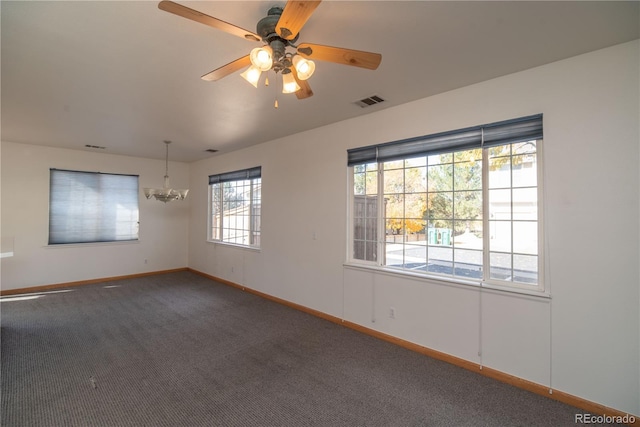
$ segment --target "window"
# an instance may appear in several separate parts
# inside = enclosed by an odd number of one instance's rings
[[[254,168],[209,176],[210,200],[210,223],[208,240],[245,246],[260,247],[261,190],[261,167]]]
[[[50,169],[49,245],[79,243],[125,241],[138,240],[139,218],[138,176]]]
[[[351,261],[402,271],[477,281],[485,283],[543,290],[539,274],[541,270],[541,249],[539,208],[541,204],[540,167],[539,155],[542,135],[542,115],[519,119],[407,140],[349,150],[349,164],[352,168],[352,216]]]

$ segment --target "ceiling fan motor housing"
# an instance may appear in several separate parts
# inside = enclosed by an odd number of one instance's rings
[[[257,34],[261,36],[262,40],[272,48],[274,53],[274,59],[276,62],[280,62],[284,59],[286,47],[290,46],[297,41],[299,34],[298,34],[291,40],[287,40],[279,36],[276,32],[276,26],[280,18],[283,11],[283,7],[276,6],[269,9],[267,16],[263,18],[257,23],[256,30]]]

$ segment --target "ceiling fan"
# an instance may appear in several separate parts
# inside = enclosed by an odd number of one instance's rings
[[[381,55],[377,53],[306,43],[296,44],[301,29],[321,2],[320,0],[288,0],[284,8],[276,6],[269,9],[268,14],[258,22],[255,33],[171,1],[163,0],[158,5],[159,9],[212,27],[254,42],[262,42],[264,46],[255,48],[250,53],[204,75],[200,78],[207,81],[216,81],[243,68],[248,67],[240,76],[256,87],[262,72],[271,70],[282,75],[283,93],[295,93],[299,100],[314,95],[307,81],[316,68],[313,60],[326,61],[373,70],[377,69],[382,59]],[[296,49],[293,53],[286,48]]]

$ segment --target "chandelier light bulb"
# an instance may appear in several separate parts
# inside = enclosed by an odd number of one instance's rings
[[[296,69],[299,80],[306,80],[312,76],[315,70],[315,64],[313,61],[305,59],[298,55],[293,56],[293,64]]]
[[[293,73],[289,70],[285,74],[284,70],[282,75],[283,81],[283,88],[282,93],[294,93],[301,89],[295,80]]]
[[[262,47],[253,49],[250,54],[250,60],[253,65],[261,71],[266,71],[272,68],[273,62],[272,53],[274,52],[270,46],[264,46]]]
[[[246,70],[242,73],[241,72],[241,77],[242,77],[247,81],[257,88],[257,87],[262,71],[258,68],[253,65]]]

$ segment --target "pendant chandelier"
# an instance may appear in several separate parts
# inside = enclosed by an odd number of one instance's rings
[[[168,148],[171,141],[163,141],[166,145],[166,154],[164,183],[164,187],[160,189],[150,188],[144,188],[144,193],[147,199],[154,198],[165,203],[175,200],[183,200],[186,198],[189,191],[188,189],[172,189],[169,182],[168,163]]]

